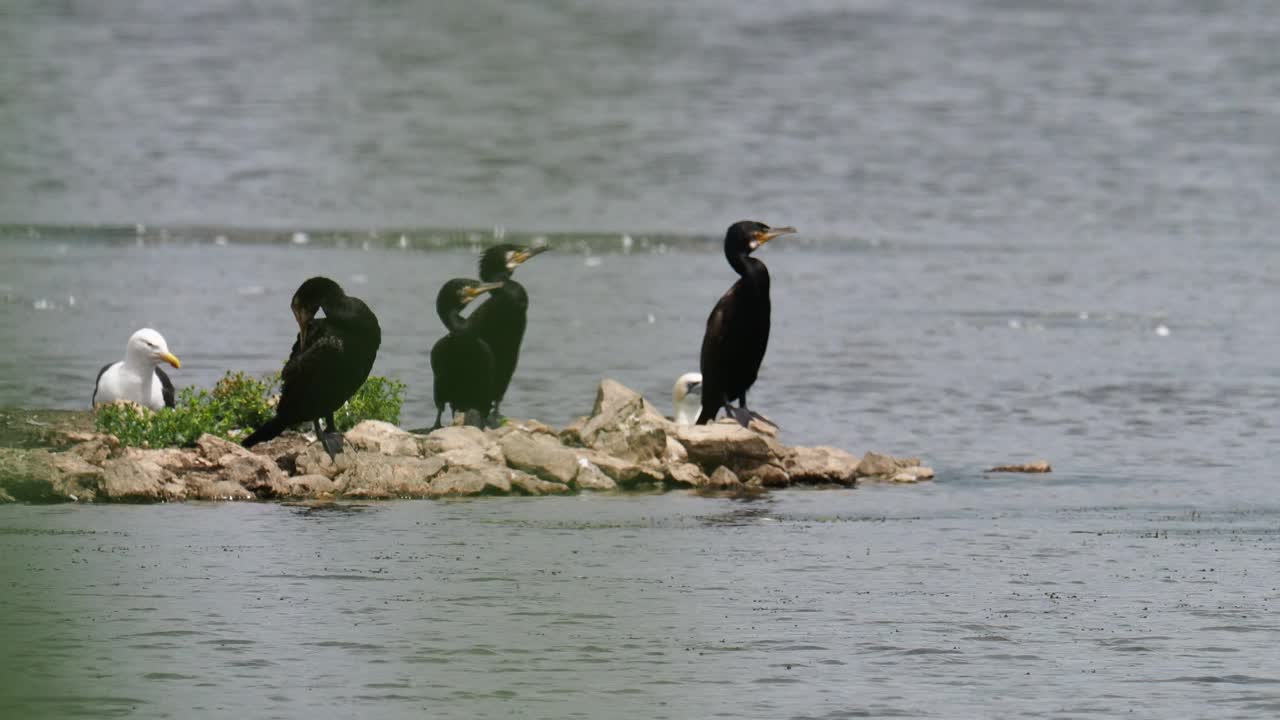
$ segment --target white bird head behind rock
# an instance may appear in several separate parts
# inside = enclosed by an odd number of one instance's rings
[[[126,365],[137,369],[158,367],[162,363],[167,363],[176,368],[180,368],[181,364],[179,359],[171,353],[163,336],[156,330],[149,328],[144,328],[137,331],[130,337],[126,347],[125,361]]]
[[[697,372],[684,373],[677,379],[673,387],[672,394],[675,422],[680,425],[694,425],[701,411],[702,389],[702,374]]]

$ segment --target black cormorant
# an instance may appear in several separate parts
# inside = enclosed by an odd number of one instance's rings
[[[324,277],[314,277],[304,282],[293,296],[291,308],[300,330],[290,356],[282,371],[282,390],[275,417],[241,442],[246,447],[274,438],[286,429],[301,422],[312,421],[316,433],[331,458],[342,450],[342,438],[336,427],[333,414],[360,388],[370,374],[381,341],[381,332],[377,318],[362,300],[346,295],[336,282]],[[328,432],[321,431],[320,418],[327,419]],[[319,309],[324,309],[324,318],[314,317]]]
[[[494,386],[495,399],[491,417],[496,423],[500,417],[499,407],[516,369],[521,345],[526,326],[528,296],[523,286],[512,279],[512,274],[518,266],[547,249],[547,246],[529,247],[507,244],[490,247],[483,253],[479,265],[480,279],[485,282],[501,282],[503,286],[472,313],[469,322],[475,333],[489,345],[494,357]]]
[[[714,419],[722,407],[743,426],[748,426],[751,417],[762,417],[747,408],[746,394],[757,378],[759,368],[766,351],[770,329],[770,277],[764,263],[750,256],[751,252],[776,237],[796,231],[791,227],[772,228],[756,221],[741,221],[729,227],[724,240],[724,251],[729,264],[741,277],[719,300],[709,316],[701,350],[700,367],[702,375],[702,410],[696,423],[704,424]],[[735,408],[728,403],[739,400],[739,407]]]
[[[434,379],[433,394],[438,413],[432,430],[442,427],[440,421],[447,403],[455,414],[460,411],[470,419],[472,411],[480,415],[477,425],[482,427],[492,408],[496,397],[495,359],[491,348],[475,331],[473,320],[462,316],[463,308],[482,294],[499,289],[503,283],[483,283],[472,279],[458,278],[445,282],[437,296],[437,312],[449,332],[446,336],[436,342],[431,351],[431,363]]]
[[[169,378],[158,366],[162,363],[167,363],[177,369],[181,366],[178,358],[169,351],[166,341],[156,330],[144,328],[135,332],[128,340],[124,359],[101,367],[95,382],[95,388],[91,401],[93,407],[119,400],[127,400],[154,410],[175,407],[175,389]]]

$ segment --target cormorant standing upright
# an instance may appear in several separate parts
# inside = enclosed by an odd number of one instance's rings
[[[702,410],[696,423],[700,425],[713,420],[721,407],[745,428],[752,417],[762,417],[747,408],[746,394],[755,381],[767,347],[770,329],[770,276],[764,263],[750,256],[751,252],[778,236],[796,232],[792,227],[772,228],[756,221],[741,221],[729,227],[724,240],[724,251],[729,264],[741,277],[719,300],[709,316],[701,350],[700,367],[702,375]],[[729,404],[735,399],[740,403],[736,409]]]
[[[457,278],[444,283],[437,296],[437,313],[449,331],[447,335],[436,342],[431,351],[431,363],[434,380],[433,396],[438,412],[432,430],[441,428],[441,420],[446,404],[450,405],[454,413],[462,411],[468,419],[468,423],[483,427],[494,403],[496,386],[494,354],[488,344],[477,335],[472,319],[464,318],[461,313],[464,307],[481,295],[501,287],[503,283],[482,283],[473,279]],[[471,412],[479,413],[480,419],[477,423],[470,423]]]
[[[495,398],[491,418],[497,423],[500,419],[499,408],[515,372],[527,321],[528,296],[523,286],[512,279],[512,274],[518,266],[547,249],[547,246],[530,247],[508,244],[492,246],[484,252],[479,263],[479,273],[481,281],[502,283],[501,288],[492,292],[491,297],[473,312],[469,321],[477,336],[487,343],[492,352],[494,360],[494,388]]]
[[[286,429],[301,422],[312,421],[316,434],[331,458],[342,451],[342,438],[335,425],[334,412],[356,393],[370,374],[381,340],[380,326],[375,315],[362,300],[347,295],[337,283],[325,277],[313,277],[304,282],[292,297],[291,306],[299,331],[288,361],[282,371],[282,390],[275,416],[243,441],[242,445],[246,447],[274,438]],[[321,431],[320,418],[327,419],[328,432]],[[314,317],[320,308],[324,310],[324,318]]]

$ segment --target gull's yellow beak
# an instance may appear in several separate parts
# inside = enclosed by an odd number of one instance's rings
[[[175,368],[180,368],[181,364],[179,358],[169,352],[164,352],[159,355],[160,358]]]
[[[773,228],[759,231],[754,234],[750,244],[752,249],[755,249],[782,235],[789,234],[793,234],[797,232],[796,228],[789,226]]]

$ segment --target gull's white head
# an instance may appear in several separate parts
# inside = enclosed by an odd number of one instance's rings
[[[682,425],[691,425],[695,424],[701,411],[702,387],[702,374],[695,372],[689,372],[679,377],[674,384],[672,392],[675,423]]]
[[[130,338],[126,348],[126,362],[139,365],[157,366],[162,363],[167,363],[176,368],[181,368],[180,360],[171,353],[163,336],[155,330],[148,328],[137,330]]]

